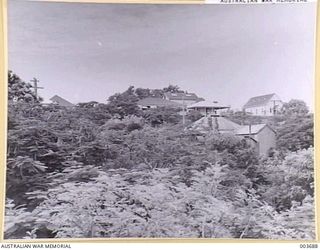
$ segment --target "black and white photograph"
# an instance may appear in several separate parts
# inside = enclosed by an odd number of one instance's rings
[[[316,2],[293,4],[190,4],[46,2],[19,0],[8,0],[8,79],[6,167],[4,239],[112,239],[207,239],[316,240],[314,174],[314,108]]]

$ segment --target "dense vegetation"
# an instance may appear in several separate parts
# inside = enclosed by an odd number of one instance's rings
[[[162,90],[154,91],[130,87],[126,92],[109,97],[109,104],[82,103],[70,109],[54,105],[44,105],[31,94],[29,86],[11,72],[13,82],[9,81],[9,109],[7,165],[5,238],[98,237],[164,237],[231,238],[302,239],[315,238],[313,202],[314,194],[312,117],[307,113],[285,113],[271,121],[278,131],[278,148],[273,150],[268,157],[258,158],[251,147],[245,141],[230,135],[209,134],[200,140],[195,132],[184,130],[178,110],[171,109],[139,110],[136,103],[140,98],[156,94],[160,95]],[[243,115],[229,113],[230,119],[248,121]],[[199,114],[192,114],[188,118],[190,123]],[[174,86],[169,86],[169,91],[181,91]],[[16,93],[15,89],[26,89]]]

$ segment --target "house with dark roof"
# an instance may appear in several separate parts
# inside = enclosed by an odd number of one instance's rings
[[[182,107],[182,105],[176,102],[175,102],[161,98],[155,97],[148,97],[138,101],[138,103],[137,103],[140,109],[145,110],[154,108],[165,107],[178,107],[176,108]]]
[[[187,106],[203,100],[203,98],[199,98],[196,94],[192,93],[188,93],[180,92],[177,93],[168,92],[164,93],[164,99],[167,100],[175,102],[184,105],[182,106]]]
[[[217,101],[212,101],[214,102],[203,100],[187,106],[187,111],[191,111],[192,110],[200,112],[201,114],[205,116],[214,115],[219,115],[221,110],[225,110],[230,108],[230,106],[228,105],[219,104]]]
[[[250,113],[253,115],[262,116],[272,116],[278,114],[281,109],[283,105],[283,103],[280,98],[279,96],[274,93],[271,94],[263,95],[250,98],[247,102],[243,107],[243,111]]]
[[[55,95],[51,98],[49,99],[51,100],[53,104],[66,107],[72,107],[75,105],[73,104],[61,97],[57,95]]]

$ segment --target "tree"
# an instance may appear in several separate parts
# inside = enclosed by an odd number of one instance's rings
[[[177,85],[171,85],[171,84],[167,87],[163,88],[164,93],[165,92],[178,93],[182,93],[185,92],[179,89],[181,88]]]
[[[148,89],[150,88],[143,89],[145,88],[137,88],[135,91],[135,93],[139,99],[141,99],[152,96],[152,90]]]
[[[98,105],[99,105],[99,103],[95,101],[92,101],[88,102],[79,103],[75,106],[82,108],[93,108]]]
[[[146,110],[143,114],[143,116],[149,124],[150,123],[152,126],[156,126],[167,123],[172,124],[177,124],[182,121],[182,117],[179,113],[180,109],[179,108],[169,107],[158,107],[160,108]]]
[[[308,114],[309,110],[305,102],[301,100],[295,99],[293,99],[288,102],[289,103],[284,103],[283,107],[282,108],[281,113],[287,116],[300,115],[304,115]]]
[[[309,147],[314,145],[314,126],[313,115],[306,115],[302,116],[292,116],[288,117],[282,124],[277,127],[277,148],[283,150],[296,151],[300,149],[308,149]]]
[[[271,157],[261,162],[257,167],[257,171],[261,173],[257,176],[262,176],[265,181],[259,184],[259,191],[264,201],[265,201],[279,212],[287,210],[291,208],[293,202],[300,202],[308,195],[314,196],[314,172],[313,148],[298,150],[297,152],[287,152],[284,158],[278,158],[277,156]]]
[[[239,238],[314,239],[314,222],[313,199],[314,188],[312,139],[313,115],[285,117],[284,121],[275,120],[284,150],[274,150],[270,157],[258,158],[246,141],[233,135],[221,134],[209,134],[201,136],[195,131],[185,130],[177,110],[171,109],[150,109],[141,114],[137,107],[138,94],[131,86],[127,91],[111,96],[109,104],[85,103],[70,109],[54,105],[42,105],[38,103],[9,103],[9,116],[7,162],[5,238],[93,237],[166,237]],[[150,93],[140,89],[140,93]]]
[[[187,119],[191,121],[189,122],[194,122],[198,120],[204,116],[201,113],[201,112],[194,110],[192,110],[188,112],[187,115]]]
[[[218,162],[223,165],[227,165],[231,167],[231,168],[235,168],[246,169],[252,166],[258,162],[257,156],[254,151],[254,150],[245,139],[239,138],[233,135],[223,134],[214,135],[207,136],[206,141],[206,145],[209,149],[214,150],[218,152],[220,156]]]
[[[20,77],[11,71],[9,71],[8,74],[8,99],[10,100],[23,102],[30,103],[37,103],[43,100],[42,99],[41,97],[36,97],[34,92],[32,89],[32,85],[29,83],[27,83],[20,79]]]
[[[81,103],[77,104],[74,111],[78,113],[79,115],[85,119],[90,121],[97,125],[102,125],[108,120],[112,118],[112,114],[110,112],[109,106],[106,104],[96,102],[92,101],[92,102],[85,103]]]
[[[129,115],[139,115],[140,113],[139,107],[138,107],[137,103],[140,99],[136,96],[133,85],[132,87],[131,85],[126,91],[122,93],[118,93],[113,95],[108,98],[108,105],[110,113],[114,115],[117,114],[121,118],[122,118]]]

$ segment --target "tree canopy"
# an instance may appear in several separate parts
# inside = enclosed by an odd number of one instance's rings
[[[24,82],[21,78],[11,71],[9,71],[8,74],[8,99],[14,101],[24,102],[27,103],[38,102],[42,101],[42,97],[36,97],[34,92],[32,89],[32,85],[29,83]]]
[[[304,115],[308,114],[309,110],[305,102],[301,100],[295,99],[293,99],[288,102],[289,103],[284,103],[281,111],[284,115],[288,116],[297,115]]]

